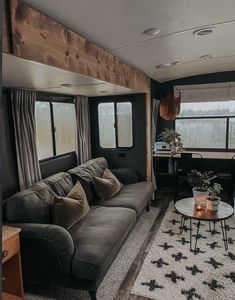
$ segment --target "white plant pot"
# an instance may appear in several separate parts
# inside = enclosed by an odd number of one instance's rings
[[[207,197],[206,200],[207,209],[210,210],[214,211],[218,211],[218,207],[220,203],[221,198],[219,197],[215,197],[213,200],[209,197]]]
[[[194,188],[193,189],[193,193],[194,201],[196,205],[206,205],[206,200],[209,195],[209,191],[199,191]]]

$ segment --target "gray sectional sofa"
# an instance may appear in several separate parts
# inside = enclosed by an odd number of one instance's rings
[[[25,283],[32,281],[50,282],[62,285],[69,288],[84,289],[88,290],[92,299],[96,299],[96,291],[98,287],[116,256],[119,250],[145,208],[149,209],[149,204],[153,195],[153,185],[148,182],[138,182],[138,175],[131,169],[117,169],[112,171],[124,185],[121,191],[111,199],[101,202],[96,197],[91,184],[92,176],[102,176],[103,171],[108,165],[104,158],[96,158],[65,173],[59,173],[51,176],[25,190],[14,195],[3,203],[5,223],[21,228],[21,251],[24,277]],[[50,210],[55,194],[66,197],[78,179],[81,182],[88,197],[91,209],[84,219],[71,227],[68,231],[61,227],[51,224],[50,217]]]

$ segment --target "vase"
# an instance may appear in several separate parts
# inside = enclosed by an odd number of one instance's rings
[[[212,198],[211,197],[207,197],[206,200],[207,209],[213,211],[218,211],[218,207],[221,199],[220,197],[216,197]]]
[[[209,195],[209,191],[199,191],[195,188],[193,188],[193,194],[195,205],[201,205],[206,206],[206,199]]]

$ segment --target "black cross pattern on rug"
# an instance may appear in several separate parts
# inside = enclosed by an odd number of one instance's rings
[[[149,288],[149,291],[154,291],[156,289],[161,289],[165,288],[163,286],[158,284],[155,279],[153,279],[148,282],[142,282],[141,285],[146,286],[150,287]]]
[[[158,245],[158,246],[163,248],[163,250],[168,250],[170,248],[174,248],[174,246],[170,245],[167,244],[169,243],[165,243],[162,245]]]
[[[209,258],[211,259],[208,261],[203,261],[205,262],[212,265],[214,268],[214,269],[218,269],[220,265],[221,266],[224,266],[222,263],[218,262],[213,258]]]
[[[167,278],[170,278],[173,283],[177,283],[177,280],[180,280],[185,281],[185,277],[183,276],[178,275],[176,272],[172,271],[170,272],[172,273],[165,274],[166,279]]]
[[[179,229],[180,229],[184,232],[189,232],[187,231],[193,230],[188,227],[184,225],[185,226],[180,226]]]
[[[169,231],[161,231],[164,233],[169,235],[170,236],[174,236],[175,234],[172,230],[172,229],[167,230]]]
[[[196,237],[197,235],[197,239],[207,239],[207,237],[202,235],[202,234],[199,233],[198,235],[194,234],[193,237]]]
[[[191,267],[186,266],[186,270],[191,271],[191,272],[193,276],[197,274],[198,273],[203,273],[203,271],[199,269],[198,268],[195,264]]]
[[[155,261],[151,261],[152,264],[157,264],[155,265],[159,268],[162,268],[163,265],[167,265],[165,266],[170,265],[161,258],[159,260]]]
[[[235,283],[235,272],[230,272],[229,274],[225,274],[224,277],[228,279],[228,278],[232,280],[233,283]]]
[[[169,223],[173,223],[171,224],[176,225],[178,223],[180,223],[180,221],[175,220],[177,219],[173,219],[169,221]]]
[[[182,295],[185,295],[187,300],[192,300],[196,298],[196,299],[200,299],[200,300],[204,299],[200,294],[196,293],[196,289],[194,288],[192,288],[188,290],[183,289],[181,292]]]
[[[189,259],[180,252],[176,253],[178,254],[172,254],[172,257],[175,258],[175,261],[179,261],[180,263],[181,259],[185,259],[183,260],[187,259]]]
[[[192,251],[194,255],[201,254],[205,253],[207,251],[204,251],[197,247],[195,250],[190,250]]]
[[[220,246],[219,246],[217,242],[213,242],[211,243],[207,243],[208,247],[209,245],[211,249],[219,248],[223,248]]]
[[[204,284],[209,286],[211,290],[216,291],[218,289],[224,289],[224,286],[218,283],[218,281],[213,279],[213,280],[210,281],[212,282],[203,281],[203,285]]]
[[[181,239],[179,240],[175,240],[181,243],[183,245],[188,244],[186,243],[191,243],[184,238],[185,237],[181,237]]]
[[[215,229],[211,230],[210,232],[210,230],[206,230],[206,232],[212,233],[210,234],[212,235],[220,234],[220,232]]]
[[[228,239],[228,244],[234,244],[235,240],[230,237]]]
[[[226,254],[223,255],[228,257],[233,261],[235,261],[235,255],[233,253],[229,252]]]
[[[233,229],[235,229],[235,227],[231,227],[230,225],[226,224],[225,228],[228,232],[229,231]]]

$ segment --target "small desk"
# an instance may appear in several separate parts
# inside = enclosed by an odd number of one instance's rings
[[[21,263],[19,234],[21,230],[20,228],[11,227],[7,226],[3,226],[2,229],[2,278],[3,276],[2,283],[2,299],[5,300],[17,300],[24,300],[24,295],[23,284]]]
[[[200,158],[200,156],[201,155],[203,159],[215,159],[230,160],[235,154],[235,152],[228,152],[206,151],[208,152],[200,151],[183,151],[182,153],[193,153],[193,158]],[[159,153],[155,153],[154,152],[153,157],[160,158],[179,158],[181,157],[181,153],[178,153],[173,155],[170,152],[166,153],[161,152]],[[200,155],[195,155],[197,154],[196,153],[200,154]]]
[[[153,159],[157,159],[166,158],[168,159],[168,173],[170,174],[174,174],[173,158],[176,159],[180,159],[181,157],[181,153],[193,153],[192,158],[198,159],[215,160],[231,160],[235,154],[235,152],[209,151],[182,151],[184,152],[173,154],[172,156],[171,152],[164,153],[166,152],[154,153],[153,155]]]

